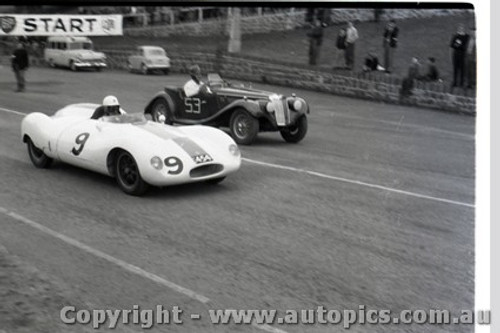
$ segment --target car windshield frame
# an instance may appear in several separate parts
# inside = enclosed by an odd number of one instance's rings
[[[110,123],[119,124],[140,124],[145,123],[148,121],[144,114],[140,113],[125,113],[125,114],[109,116],[104,116],[100,118],[101,121]]]

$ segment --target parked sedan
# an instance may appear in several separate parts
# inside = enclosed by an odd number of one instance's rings
[[[170,60],[167,55],[164,49],[160,47],[156,46],[138,46],[134,54],[128,57],[128,68],[130,72],[139,72],[145,75],[151,72],[156,70],[168,74],[170,70]]]

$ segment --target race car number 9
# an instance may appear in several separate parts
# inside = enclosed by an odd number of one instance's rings
[[[78,156],[82,151],[84,147],[84,146],[90,135],[89,133],[80,133],[75,139],[75,143],[80,146],[76,147],[72,147],[74,148],[70,151],[76,156]]]
[[[165,164],[165,166],[169,169],[168,172],[169,174],[176,175],[181,173],[183,169],[183,164],[181,160],[179,158],[172,156],[173,157],[168,157],[164,160]]]

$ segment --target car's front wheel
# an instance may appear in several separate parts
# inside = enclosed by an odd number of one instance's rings
[[[70,64],[70,69],[75,72],[78,70],[77,66],[76,66],[74,61],[71,61]]]
[[[173,123],[171,114],[171,110],[169,110],[169,107],[167,101],[162,98],[157,98],[159,99],[156,99],[151,108],[151,114],[154,121],[157,122],[164,123],[170,125]],[[164,119],[161,119],[163,115]]]
[[[239,144],[243,144],[247,145],[252,143],[256,137],[259,131],[259,121],[254,117],[247,111],[243,109],[235,110],[231,116],[229,125],[231,134],[234,140]]]
[[[125,151],[121,151],[118,155],[116,161],[115,168],[116,179],[118,184],[123,191],[128,194],[133,195],[143,195],[148,188],[148,184],[143,180],[140,174],[137,164],[135,160],[131,154]]]
[[[281,135],[284,139],[286,141],[290,143],[297,143],[301,141],[305,136],[307,132],[308,126],[307,117],[303,114],[296,122],[293,126],[290,126],[280,131]]]
[[[147,75],[149,72],[149,71],[146,65],[144,64],[142,64],[141,67],[141,72],[143,75]]]
[[[52,163],[53,160],[49,157],[40,149],[36,147],[30,138],[28,138],[27,141],[28,153],[31,160],[35,167],[40,168],[49,168]]]

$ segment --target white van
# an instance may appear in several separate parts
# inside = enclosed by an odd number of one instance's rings
[[[105,53],[93,51],[93,43],[88,37],[49,37],[44,52],[44,60],[52,67],[61,66],[70,68],[71,70],[76,71],[81,68],[94,68],[98,71],[107,66]]]

